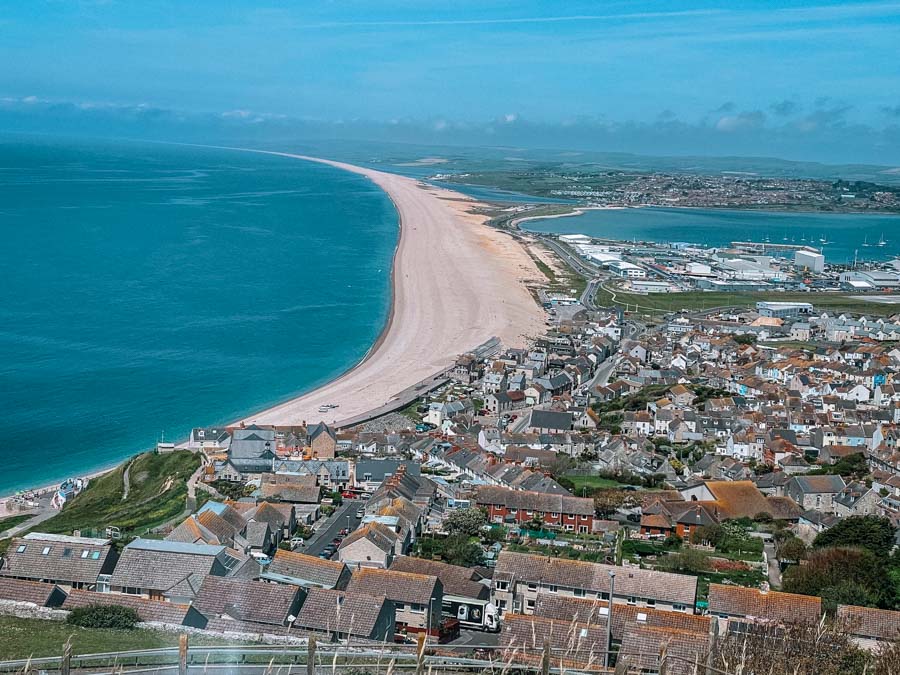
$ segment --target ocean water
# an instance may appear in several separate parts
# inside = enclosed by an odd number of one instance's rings
[[[398,233],[397,215],[387,195],[362,177],[326,166],[288,158],[230,151],[135,143],[100,143],[0,138],[0,384],[0,494],[103,468],[154,445],[163,433],[168,441],[183,438],[192,426],[229,422],[328,381],[360,360],[380,334],[390,307],[390,267]]]
[[[727,246],[733,241],[764,241],[767,237],[772,244],[806,244],[823,249],[827,262],[838,263],[852,262],[856,254],[859,260],[887,260],[900,256],[900,215],[806,213],[651,207],[647,208],[590,210],[580,215],[558,218],[538,219],[521,223],[524,230],[563,234],[582,233],[589,236],[627,240],[634,239],[661,242],[686,242],[716,246]],[[887,243],[884,247],[874,246],[883,237]],[[828,239],[827,245],[819,243],[822,238]]]

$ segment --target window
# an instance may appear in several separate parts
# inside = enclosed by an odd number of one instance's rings
[[[17,553],[22,553],[26,551],[27,545],[26,544],[22,544],[17,547]]]
[[[607,600],[608,600],[609,596],[610,595],[606,592],[599,592],[597,595],[598,599]]]
[[[636,598],[633,596],[629,596],[627,599],[627,604],[631,605],[635,605],[636,603]]]
[[[685,605],[681,604],[674,604],[673,606],[673,610],[676,611],[683,612],[687,609]]]
[[[81,558],[84,559],[88,558],[90,552],[89,551],[85,549],[86,550],[83,550],[81,554]]]
[[[424,613],[425,609],[423,605],[419,604],[411,604],[410,606],[410,610],[415,613]]]
[[[504,591],[508,590],[508,582],[506,581],[495,581],[495,586],[497,590]]]
[[[51,547],[49,546],[47,546],[43,548],[41,555],[46,556],[50,553],[51,549]]]
[[[529,583],[528,582],[527,587],[529,591],[537,591],[538,586],[537,583]]]
[[[398,603],[395,603],[396,610],[401,611],[406,609],[406,605],[403,603]]]
[[[647,599],[646,601],[646,605],[649,607],[654,607],[656,606],[656,602],[655,599]]]
[[[559,513],[551,513],[551,517],[555,518],[559,517]]]
[[[526,602],[526,608],[529,609],[533,610],[535,606],[535,600],[533,599],[527,599]]]
[[[101,555],[100,551],[96,551],[91,554],[91,559],[94,560],[99,560]]]
[[[584,589],[577,588],[573,590],[575,597],[584,597],[585,593]]]
[[[582,521],[586,521],[588,518],[588,516],[586,515],[581,515],[580,517]]]
[[[549,585],[548,588],[549,592],[552,593],[557,593],[558,591],[558,587],[555,585]]]
[[[582,638],[587,638],[588,636],[588,629],[586,628],[581,628],[580,631],[579,637]]]
[[[63,558],[70,558],[72,555],[72,549],[70,548],[64,548],[62,555]]]

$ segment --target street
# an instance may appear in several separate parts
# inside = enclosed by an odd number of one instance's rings
[[[336,507],[335,511],[306,543],[297,550],[310,555],[318,556],[326,546],[339,536],[340,529],[348,528],[351,532],[359,526],[361,519],[356,516],[357,510],[365,506],[365,501],[345,498],[340,506]]]

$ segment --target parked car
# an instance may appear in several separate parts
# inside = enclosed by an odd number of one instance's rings
[[[356,515],[357,518],[361,518],[364,517],[365,513],[364,507],[363,509],[362,507],[357,510]]]

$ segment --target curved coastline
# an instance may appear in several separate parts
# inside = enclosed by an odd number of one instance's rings
[[[524,282],[539,282],[543,277],[521,245],[508,235],[484,224],[487,218],[470,212],[479,202],[463,194],[424,184],[414,179],[319,158],[265,150],[216,146],[222,149],[268,154],[321,163],[366,176],[388,195],[398,215],[398,237],[392,261],[390,306],[380,334],[361,360],[325,384],[244,418],[245,423],[288,425],[319,421],[319,399],[340,402],[337,418],[323,421],[337,422],[380,407],[398,393],[449,366],[455,357],[496,335],[508,346],[524,345],[526,337],[543,331],[543,316]],[[439,282],[426,287],[405,280],[410,276],[421,278],[439,277]],[[32,489],[39,492],[58,488],[59,483],[46,483]],[[92,478],[114,470],[118,464],[90,472]],[[7,516],[5,500],[12,494],[0,496],[0,516]],[[433,263],[448,259],[448,272]],[[436,235],[436,246],[428,245],[429,234]]]
[[[476,201],[459,193],[426,185],[415,179],[331,160],[290,153],[244,148],[227,148],[321,163],[365,176],[386,192],[398,213],[399,236],[392,263],[390,311],[378,338],[359,362],[323,386],[244,418],[239,422],[287,426],[321,421],[337,424],[384,405],[399,393],[449,366],[455,357],[496,335],[508,347],[524,344],[526,336],[536,334],[544,324],[541,313],[526,287],[525,280],[540,279],[540,274],[519,243],[507,235],[484,225],[486,218],[470,213]],[[318,408],[326,404],[337,404],[336,413],[323,420]]]

